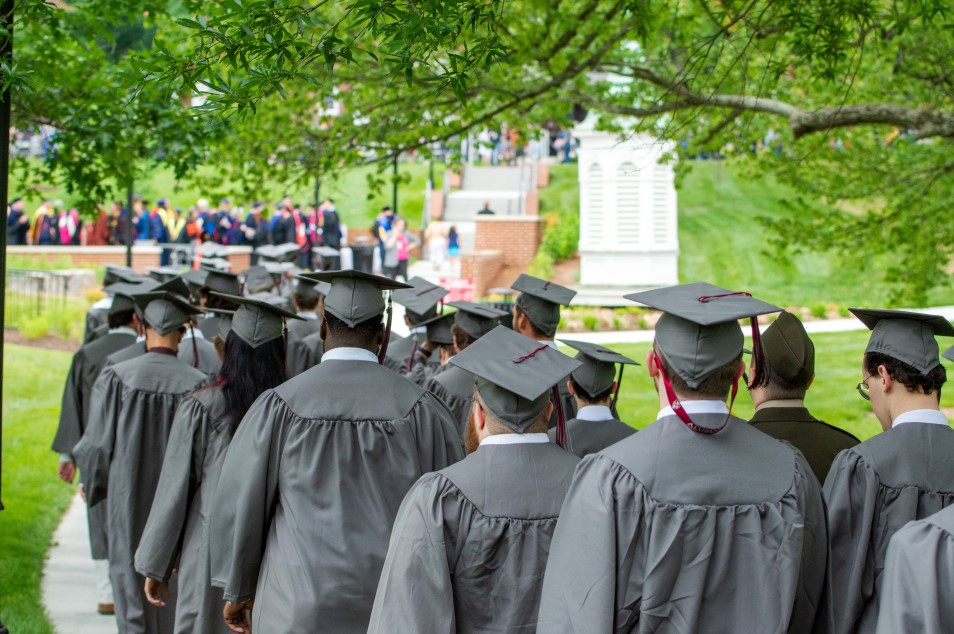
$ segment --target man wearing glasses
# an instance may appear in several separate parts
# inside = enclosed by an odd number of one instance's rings
[[[906,311],[850,309],[872,331],[862,363],[862,382],[856,387],[863,398],[869,401],[885,432],[838,455],[825,482],[831,546],[832,603],[835,607],[836,632],[875,632],[880,601],[887,603],[901,599],[896,596],[879,596],[888,542],[894,533],[910,521],[922,519],[954,503],[954,432],[939,407],[940,391],[947,378],[934,336],[954,336],[954,327],[943,317]]]

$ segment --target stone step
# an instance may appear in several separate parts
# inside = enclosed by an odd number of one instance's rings
[[[485,202],[489,202],[490,208],[498,215],[518,215],[523,213],[523,201],[519,192],[495,190],[483,190],[478,192],[472,191],[463,191],[451,192],[445,201],[444,214],[444,219],[448,221],[473,221]]]
[[[534,172],[529,166],[521,167],[477,167],[469,166],[464,169],[461,190],[466,191],[494,190],[531,191],[534,181]]]

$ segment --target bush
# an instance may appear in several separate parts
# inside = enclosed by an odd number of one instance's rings
[[[582,319],[583,325],[587,330],[594,331],[598,329],[599,323],[598,318],[594,315],[585,315]]]
[[[542,246],[538,251],[534,259],[528,268],[528,273],[533,276],[543,279],[548,279],[552,277],[553,273],[554,258],[543,250]]]
[[[821,319],[824,319],[827,315],[828,309],[826,305],[821,303],[815,303],[810,308],[810,314],[814,317]]]
[[[547,215],[544,235],[538,253],[544,253],[550,256],[555,264],[573,257],[578,250],[579,232],[579,217],[574,215],[560,213]]]
[[[21,320],[19,324],[19,332],[28,340],[33,340],[38,339],[49,334],[51,330],[51,321],[49,313],[42,313],[38,316],[26,317]]]

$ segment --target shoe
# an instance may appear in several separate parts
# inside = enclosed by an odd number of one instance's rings
[[[115,615],[114,603],[99,603],[97,609],[98,614],[103,615]]]

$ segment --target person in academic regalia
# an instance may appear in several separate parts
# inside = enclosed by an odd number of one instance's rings
[[[412,277],[408,282],[411,288],[395,291],[393,301],[405,307],[405,321],[410,330],[410,334],[407,338],[391,341],[388,347],[384,365],[421,385],[440,364],[440,355],[435,353],[436,347],[426,341],[426,329],[422,324],[438,314],[438,306],[449,291],[420,277]]]
[[[583,459],[576,471],[551,545],[540,610],[539,632],[656,632],[660,633],[827,632],[831,620],[826,591],[828,552],[823,501],[819,486],[803,456],[797,450],[762,433],[732,414],[725,398],[735,396],[744,367],[742,360],[743,335],[737,319],[751,316],[753,332],[758,333],[757,315],[780,311],[779,307],[708,284],[695,283],[632,294],[625,297],[664,311],[656,325],[653,349],[646,354],[646,367],[658,391],[661,410],[655,422],[610,447]],[[758,337],[753,342],[753,354],[762,360]]]
[[[513,309],[513,329],[517,332],[557,349],[554,339],[560,319],[560,306],[569,306],[577,292],[555,283],[527,275],[522,273],[511,286],[512,290],[520,291],[520,295],[516,298]],[[576,416],[576,401],[562,382],[559,388],[560,399],[556,406],[556,411],[550,421],[550,429],[555,427],[557,415],[561,407],[566,421]]]
[[[406,496],[397,515],[373,607],[369,633],[426,632],[430,634],[464,632],[536,632],[542,581],[551,540],[578,457],[550,443],[546,432],[552,409],[552,387],[580,364],[563,354],[501,325],[449,361],[477,378],[471,389],[474,404],[467,430],[467,459],[421,478]]]
[[[235,310],[237,306],[232,302],[223,298],[224,295],[238,296],[242,294],[237,274],[217,270],[195,269],[184,276],[185,281],[195,288],[200,298],[199,307],[209,309]],[[217,332],[219,316],[214,313],[209,313],[199,321],[199,327],[205,339],[212,341]]]
[[[567,388],[576,401],[577,415],[566,423],[570,451],[581,458],[610,446],[637,432],[634,428],[619,420],[614,413],[620,386],[623,365],[640,365],[634,361],[605,347],[585,342],[560,339],[563,343],[578,351],[575,358],[583,364],[570,375]],[[556,441],[556,429],[550,429],[549,434],[552,441]],[[617,380],[616,364],[620,364],[620,376]]]
[[[106,297],[94,303],[88,310],[86,316],[86,321],[83,344],[88,343],[107,334],[110,328],[107,322],[112,298],[108,292]],[[135,284],[142,282],[147,278],[126,267],[107,266],[104,274],[103,283],[104,289],[109,286],[120,283]]]
[[[312,280],[307,273],[298,276],[298,282],[292,297],[298,315],[302,319],[289,324],[287,341],[288,355],[287,361],[289,378],[295,376],[319,363],[323,349],[319,333],[320,327],[317,311],[324,293],[328,290],[326,283]],[[317,335],[316,339],[309,340],[310,348],[303,342],[306,338]]]
[[[168,593],[168,582],[175,568],[178,583],[175,611],[175,631],[184,634],[203,634],[230,631],[222,617],[225,602],[221,590],[212,587],[209,554],[209,523],[213,496],[227,449],[235,431],[248,409],[261,393],[286,381],[285,365],[284,318],[295,319],[295,315],[258,300],[229,296],[229,300],[240,306],[232,318],[233,326],[227,336],[222,368],[213,384],[184,399],[177,410],[161,471],[158,488],[135,558],[136,570],[146,578],[144,592],[149,604],[166,608],[164,598]]]
[[[108,319],[109,330],[106,335],[82,346],[73,357],[63,394],[58,428],[51,448],[59,454],[58,477],[69,484],[74,482],[76,466],[73,450],[81,438],[89,420],[90,400],[93,386],[109,355],[133,343],[137,336],[136,324],[131,294],[149,289],[150,283],[141,284],[115,283],[105,289],[111,300]],[[97,574],[98,611],[102,614],[113,614],[113,592],[109,581],[107,519],[105,504],[88,509],[88,523],[91,551]]]
[[[832,564],[832,601],[838,608],[835,614],[836,633],[874,632],[877,623],[886,550],[892,535],[909,521],[922,519],[954,503],[954,431],[939,406],[940,391],[947,378],[940,361],[935,336],[954,336],[954,327],[941,316],[893,310],[848,309],[872,331],[862,362],[862,380],[857,389],[868,400],[884,432],[837,455],[823,487],[827,498]]]
[[[145,330],[147,352],[140,356],[104,369],[94,385],[90,405],[91,417],[82,438],[74,449],[88,503],[91,508],[106,502],[109,519],[108,554],[111,580],[115,596],[116,619],[121,633],[156,633],[173,632],[173,613],[147,605],[142,592],[144,580],[133,568],[133,558],[157,488],[160,470],[176,409],[181,401],[204,383],[208,376],[177,359],[176,351],[190,316],[199,312],[175,293],[156,291],[132,297],[141,310],[141,320]]]
[[[210,376],[215,376],[221,367],[221,359],[213,341],[206,338],[202,330],[194,324],[190,324],[184,336],[179,349],[179,358],[186,363]],[[217,313],[217,321],[221,318]]]
[[[857,445],[860,441],[849,433],[816,419],[804,405],[805,396],[814,379],[814,346],[802,324],[793,314],[783,311],[778,317],[761,335],[765,366],[761,385],[749,384],[749,392],[756,410],[750,421],[755,428],[775,438],[788,442],[801,451],[809,463],[819,483],[823,483],[836,456],[841,451]]]
[[[442,401],[452,413],[464,438],[473,399],[473,386],[475,378],[472,374],[453,364],[447,363],[441,372],[430,377],[425,382],[424,387]],[[500,324],[500,318],[507,314],[497,309],[466,301],[458,301],[447,304],[457,310],[453,314],[454,322],[450,329],[453,340],[453,353],[458,354]]]
[[[461,440],[449,412],[438,399],[408,380],[379,365],[380,348],[386,336],[382,316],[386,309],[382,291],[408,287],[383,277],[346,269],[309,276],[332,285],[323,303],[321,333],[326,344],[322,363],[260,396],[236,432],[225,459],[213,503],[211,523],[213,584],[224,589],[226,619],[237,632],[256,632],[328,631],[338,634],[365,633],[394,518],[405,494],[420,476],[457,462],[462,456]]]
[[[878,613],[877,634],[954,632],[954,520],[954,506],[950,506],[924,519],[908,523],[891,538],[888,546],[883,577],[880,608]]]

